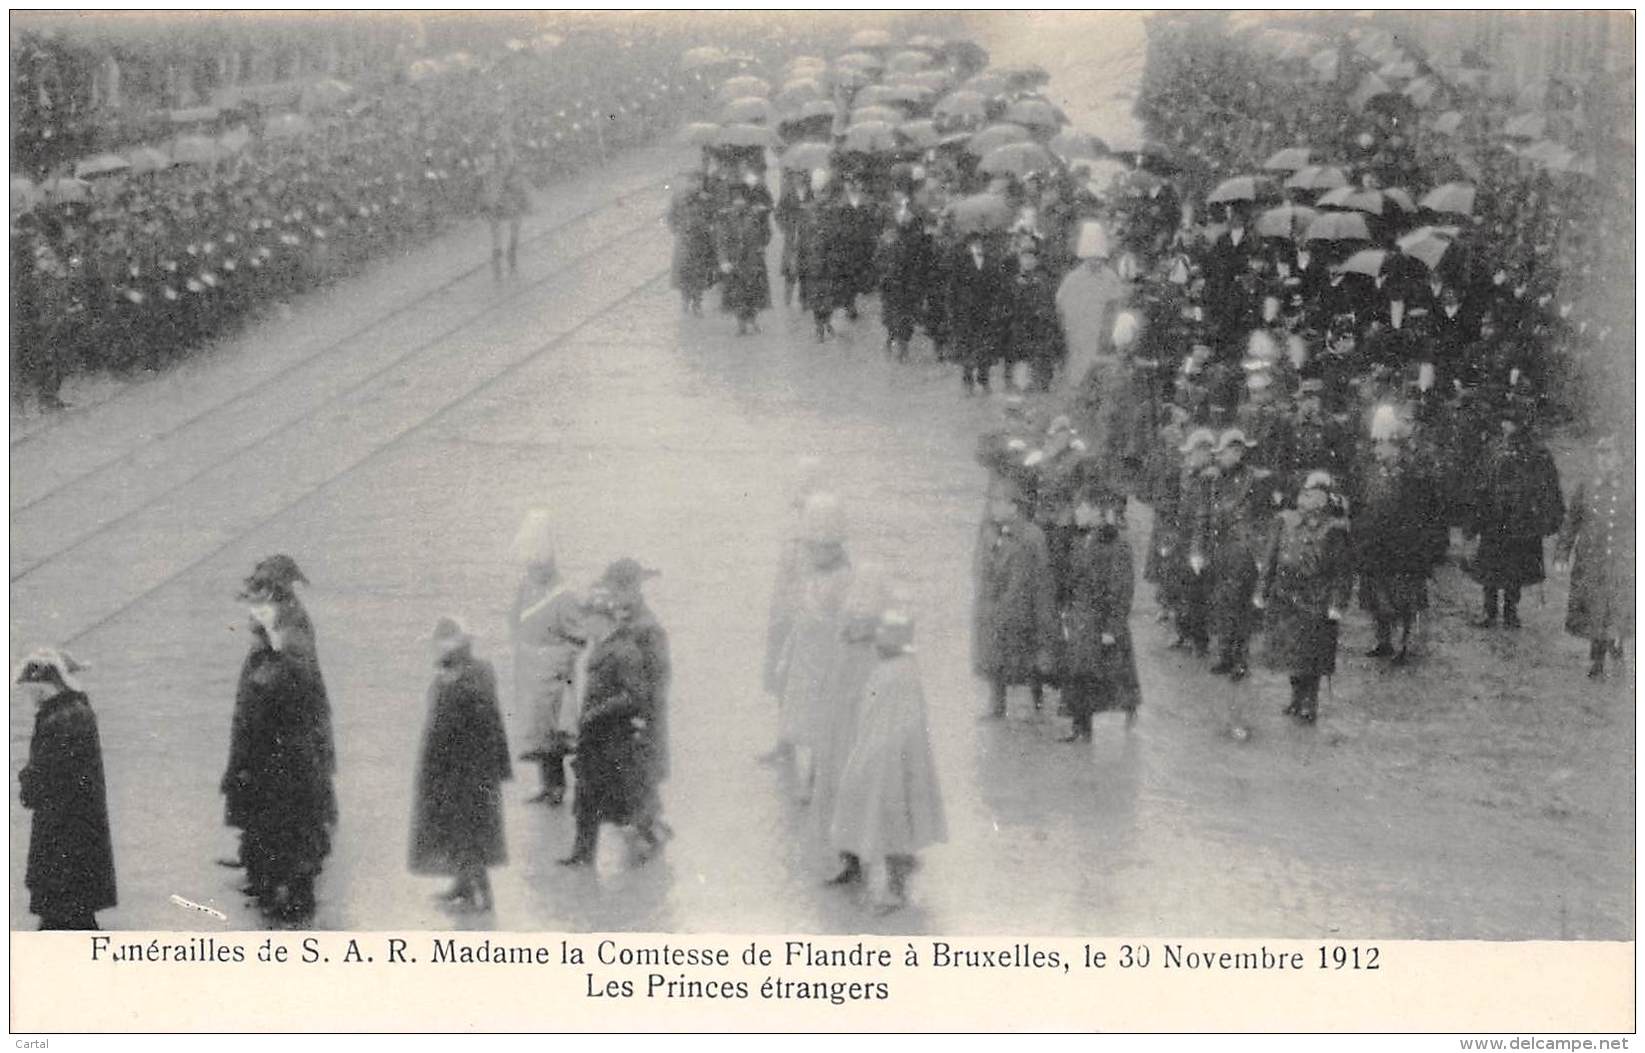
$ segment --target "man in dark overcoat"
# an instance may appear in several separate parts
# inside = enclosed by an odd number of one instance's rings
[[[979,385],[986,394],[989,388],[989,374],[993,364],[1000,356],[1005,332],[1004,324],[1009,297],[1009,274],[1004,264],[981,233],[969,234],[948,265],[949,331],[956,356],[961,367],[964,390],[969,396]]]
[[[1272,518],[1262,556],[1260,579],[1254,603],[1265,612],[1266,657],[1271,667],[1289,676],[1292,698],[1283,712],[1308,724],[1316,719],[1320,679],[1334,672],[1339,624],[1353,588],[1353,566],[1349,548],[1347,521],[1339,515],[1333,480],[1323,471],[1309,474],[1296,499],[1296,509],[1285,509]]]
[[[329,703],[316,652],[312,625],[293,588],[306,580],[289,556],[275,555],[258,563],[240,595],[251,607],[252,645],[242,667],[235,706],[228,764],[222,783],[228,825],[242,830],[240,858],[249,878],[245,890],[268,912],[288,921],[310,918],[315,908],[314,886],[331,846],[331,831],[338,819],[334,788],[335,756]]]
[[[1134,583],[1132,551],[1129,542],[1122,537],[1118,523],[1119,508],[1110,493],[1105,501],[1096,492],[1083,494],[1075,511],[1077,533],[1070,552],[1065,604],[1062,609],[1063,643],[1059,673],[1063,696],[1073,721],[1071,733],[1064,741],[1090,741],[1093,713],[1120,709],[1127,714],[1127,727],[1133,722],[1141,696],[1129,626]]]
[[[1489,628],[1497,625],[1500,596],[1502,625],[1511,629],[1519,627],[1518,604],[1523,587],[1544,581],[1543,539],[1558,532],[1565,515],[1557,468],[1549,451],[1528,432],[1530,408],[1512,398],[1499,416],[1502,433],[1487,449],[1481,468],[1466,537],[1480,540],[1468,570],[1483,589],[1483,611],[1476,627]]]
[[[1273,510],[1271,492],[1243,460],[1250,441],[1238,428],[1229,428],[1220,435],[1216,451],[1218,472],[1212,483],[1207,506],[1201,512],[1200,532],[1195,547],[1206,561],[1210,584],[1210,632],[1219,642],[1219,657],[1210,672],[1240,679],[1246,675],[1248,638],[1252,629],[1252,600],[1257,583],[1259,549]]]
[[[876,267],[879,278],[882,322],[886,331],[886,350],[895,352],[899,359],[906,359],[915,326],[924,317],[935,269],[935,242],[926,230],[925,217],[914,208],[905,196],[900,195],[890,223],[881,236]]]
[[[99,734],[95,715],[74,674],[81,668],[70,655],[43,649],[28,656],[17,679],[19,693],[32,698],[37,708],[27,763],[20,773],[21,804],[33,812],[25,882],[30,894],[29,910],[40,918],[40,930],[97,930],[95,912],[116,906],[116,884]]]
[[[1041,694],[1040,677],[1049,670],[1057,623],[1047,544],[1043,532],[1023,515],[1015,486],[996,476],[991,485],[989,516],[980,529],[974,561],[973,667],[976,674],[990,681],[992,717],[1005,716],[1007,687],[1030,682],[1038,709]]]
[[[771,237],[769,211],[748,188],[740,187],[732,190],[729,206],[718,221],[717,241],[722,279],[723,308],[737,319],[739,336],[758,331],[757,314],[771,306],[771,293],[765,253]]]
[[[1367,657],[1392,657],[1396,665],[1406,663],[1411,630],[1418,615],[1428,607],[1427,581],[1435,564],[1442,558],[1449,538],[1433,474],[1411,448],[1408,435],[1398,425],[1383,429],[1381,408],[1373,418],[1373,436],[1354,476],[1350,495],[1353,553],[1359,580],[1360,605],[1373,616],[1377,641]],[[1398,651],[1393,646],[1395,625],[1401,630]],[[1390,406],[1385,416],[1394,416]]]
[[[643,599],[642,582],[656,573],[625,557],[611,564],[595,587],[592,602],[606,611],[616,623],[610,633],[593,648],[587,664],[585,698],[579,726],[576,761],[577,791],[574,807],[577,833],[571,854],[559,861],[564,866],[587,866],[594,862],[601,822],[632,826],[646,855],[660,847],[669,832],[661,817],[659,788],[670,772],[667,693],[671,672],[667,635]]]

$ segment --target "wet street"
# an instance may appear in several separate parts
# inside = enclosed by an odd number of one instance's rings
[[[1402,671],[1360,657],[1372,641],[1368,618],[1350,613],[1337,674],[1313,728],[1283,718],[1284,679],[1262,670],[1236,688],[1169,644],[1148,587],[1139,585],[1133,622],[1145,698],[1136,727],[1100,717],[1094,745],[1059,744],[1067,722],[1014,694],[1006,722],[978,722],[987,689],[969,674],[970,560],[986,480],[971,451],[998,406],[963,398],[954,368],[935,363],[922,336],[909,364],[888,361],[874,308],[825,346],[811,342],[809,317],[779,305],[743,340],[729,316],[684,317],[668,283],[667,176],[691,164],[691,150],[667,145],[630,154],[538,195],[516,279],[492,281],[478,225],[311,298],[173,373],[115,391],[58,418],[14,422],[11,456],[11,651],[13,664],[35,643],[60,643],[96,666],[85,678],[101,722],[121,897],[104,927],[208,930],[260,927],[215,859],[233,851],[218,792],[245,629],[237,585],[259,556],[286,551],[302,566],[335,716],[341,821],[320,887],[320,929],[445,929],[455,924],[432,900],[440,885],[406,872],[412,789],[432,659],[425,640],[440,614],[462,615],[509,685],[506,617],[518,576],[509,545],[527,507],[551,508],[572,584],[584,585],[621,554],[662,569],[647,594],[673,645],[673,775],[663,794],[677,837],[659,859],[634,867],[608,828],[595,871],[566,872],[553,863],[571,844],[570,812],[526,805],[537,775],[523,764],[505,791],[510,864],[494,873],[497,912],[455,921],[506,930],[1035,933],[1471,939],[1633,938],[1634,705],[1627,679],[1584,680],[1585,643],[1563,635],[1564,580],[1528,593],[1523,631],[1486,633],[1466,626],[1478,596],[1454,565],[1442,568],[1418,660]],[[909,584],[951,841],[925,855],[910,910],[879,919],[852,895],[821,887],[830,865],[783,776],[753,760],[773,743],[777,711],[758,686],[766,606],[796,457],[823,457],[849,509],[853,559],[889,567]],[[1099,136],[1140,72],[1141,31],[1128,21],[1077,82],[1042,45],[1033,55],[1093,105],[1066,107]],[[29,817],[15,801],[33,714],[11,707],[11,903],[15,925],[32,926],[22,883]],[[1238,744],[1221,734],[1231,705],[1248,714],[1254,737]],[[1140,569],[1150,517],[1133,504],[1129,533]],[[511,738],[521,741],[527,722],[504,695]],[[226,922],[173,902],[173,896],[223,912]],[[1026,42],[998,40],[998,63]]]

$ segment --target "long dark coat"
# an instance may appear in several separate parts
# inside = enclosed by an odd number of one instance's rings
[[[1018,683],[1026,682],[1035,672],[1036,658],[1051,651],[1057,636],[1053,589],[1047,544],[1043,532],[1032,523],[1020,519],[1003,526],[985,521],[979,534],[974,566],[975,594],[973,613],[973,668],[978,675]]]
[[[107,811],[104,772],[96,717],[84,693],[65,691],[43,704],[37,712],[27,765],[21,771],[21,804],[34,812],[30,839],[25,883],[30,892],[30,911],[44,919],[75,917],[116,906],[116,882]]]
[[[686,295],[699,295],[718,279],[718,262],[713,223],[713,203],[704,191],[697,190],[676,197],[671,204],[668,221],[675,238],[672,266],[672,285]]]
[[[836,247],[841,235],[834,210],[828,200],[819,198],[806,203],[797,214],[795,228],[795,263],[801,287],[801,298],[805,307],[814,312],[831,312],[849,297],[850,288],[841,271],[840,256]]]
[[[1008,277],[1003,265],[992,252],[986,250],[980,268],[967,248],[962,245],[952,253],[947,266],[948,320],[956,356],[960,361],[977,365],[987,365],[999,358],[1002,353],[1009,299]]]
[[[1008,285],[1010,293],[1007,320],[1006,360],[1058,365],[1065,361],[1068,353],[1056,304],[1058,281],[1041,267],[1031,272],[1018,273]]]
[[[1258,581],[1258,558],[1272,510],[1268,492],[1252,469],[1242,464],[1231,472],[1221,473],[1212,480],[1206,503],[1195,510],[1201,519],[1194,546],[1205,556],[1210,583],[1210,632],[1221,639],[1244,638],[1254,621],[1251,601]]]
[[[876,203],[864,196],[854,207],[843,194],[835,203],[836,240],[834,250],[838,257],[839,276],[851,293],[866,294],[873,291],[878,283],[878,276],[874,265],[879,236],[884,224],[884,214]]]
[[[730,270],[723,272],[723,308],[741,318],[751,318],[757,313],[770,307],[772,302],[770,280],[766,264],[766,248],[770,241],[771,231],[768,212],[757,207],[744,205],[731,208],[722,215],[718,231],[718,249],[722,265],[729,264]]]
[[[1521,587],[1544,581],[1543,538],[1557,533],[1565,515],[1556,465],[1546,448],[1518,435],[1499,441],[1488,449],[1478,480],[1469,532],[1480,536],[1478,551],[1468,569],[1473,578],[1487,588]]]
[[[915,325],[925,314],[926,302],[931,290],[935,264],[935,249],[933,240],[924,228],[921,216],[917,213],[906,224],[890,226],[880,240],[877,262],[880,287],[882,320],[891,339],[905,342],[911,338]]]
[[[1634,493],[1625,474],[1620,473],[1580,483],[1571,499],[1556,547],[1563,558],[1572,560],[1566,628],[1570,634],[1591,640],[1616,640],[1629,638],[1634,627],[1635,533]]]
[[[643,607],[594,647],[587,664],[585,701],[578,734],[576,815],[619,824],[632,822],[669,772],[667,689],[671,672],[667,636],[648,609]]]
[[[227,824],[243,829],[242,853],[263,872],[277,877],[301,872],[314,873],[331,849],[330,829],[338,819],[332,777],[336,768],[329,703],[309,634],[289,628],[280,650],[274,650],[259,629],[258,640],[242,666],[236,701],[228,767],[223,780]]]
[[[429,691],[429,720],[424,732],[417,776],[410,853],[410,870],[423,874],[454,874],[474,865],[495,866],[507,861],[499,787],[511,774],[510,756],[498,702],[495,672],[491,664],[465,653],[458,655],[438,673]]]
[[[1434,565],[1442,558],[1448,543],[1448,532],[1434,479],[1410,453],[1402,453],[1400,459],[1387,464],[1368,456],[1353,476],[1351,538],[1355,568],[1361,576],[1360,605],[1378,615],[1406,614],[1427,608],[1426,581]]]
[[[1129,625],[1134,586],[1132,553],[1129,543],[1120,537],[1104,542],[1095,530],[1080,530],[1073,545],[1069,563],[1068,600],[1062,615],[1065,640],[1060,663],[1064,678],[1092,680],[1099,686],[1094,695],[1102,708],[1134,710],[1140,703],[1140,690]],[[1103,633],[1115,637],[1112,645],[1102,644]]]
[[[1346,521],[1327,515],[1313,520],[1296,511],[1287,509],[1273,518],[1258,589],[1265,602],[1266,660],[1270,668],[1295,676],[1325,676],[1334,672],[1339,624],[1328,617],[1328,610],[1345,611],[1352,590],[1353,572]]]

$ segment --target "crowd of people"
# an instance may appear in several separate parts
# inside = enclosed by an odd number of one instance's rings
[[[1420,659],[1412,629],[1428,609],[1428,580],[1462,536],[1461,566],[1481,587],[1480,628],[1516,630],[1522,589],[1543,579],[1545,540],[1574,565],[1566,629],[1590,642],[1589,676],[1601,679],[1633,633],[1632,436],[1595,434],[1596,467],[1568,497],[1545,441],[1569,376],[1563,342],[1604,332],[1606,319],[1573,320],[1553,247],[1570,245],[1568,197],[1512,201],[1497,183],[1448,179],[1410,92],[1362,93],[1363,77],[1341,73],[1376,60],[1380,80],[1440,75],[1368,38],[1343,40],[1312,104],[1262,129],[1208,106],[1229,70],[1168,52],[1204,42],[1157,37],[1141,104],[1151,138],[1107,145],[1066,129],[1036,66],[994,70],[976,45],[866,33],[836,59],[791,59],[780,82],[723,76],[721,123],[699,131],[704,163],[681,179],[668,217],[675,236],[673,279],[689,316],[714,286],[744,334],[775,304],[768,262],[775,254],[788,305],[823,343],[876,296],[887,352],[906,359],[918,331],[972,394],[1011,387],[976,452],[990,479],[974,553],[973,668],[990,688],[984,720],[1006,716],[1012,688],[1025,685],[1036,709],[1055,691],[1075,742],[1090,740],[1096,713],[1136,715],[1142,702],[1131,630],[1139,539],[1128,530],[1133,501],[1153,513],[1140,568],[1176,646],[1206,658],[1209,674],[1244,679],[1259,635],[1265,660],[1290,681],[1285,715],[1312,725],[1355,596],[1375,627],[1370,657],[1401,665]],[[765,761],[791,766],[816,834],[840,859],[831,886],[869,885],[881,909],[901,907],[920,851],[947,837],[905,590],[848,555],[845,502],[817,463],[802,465],[769,613],[763,684],[779,705],[777,743]],[[642,860],[669,840],[658,789],[668,774],[668,638],[642,600],[647,568],[624,558],[582,595],[562,581],[546,514],[535,513],[520,530],[523,578],[513,611],[515,698],[535,716],[522,757],[541,769],[540,803],[562,806],[572,757],[576,835],[565,865],[592,863],[602,822],[626,826]],[[293,561],[271,556],[246,583],[256,639],[243,671],[224,792],[251,894],[274,916],[306,918],[335,817],[329,711]],[[445,900],[463,910],[491,907],[485,869],[506,859],[497,787],[512,771],[494,674],[460,624],[446,618],[433,633],[438,665],[414,812],[412,868],[455,876]],[[37,740],[75,739],[30,761],[26,802],[66,793],[60,764],[91,764],[96,731],[66,655],[42,651],[19,679],[40,686]],[[78,899],[54,901],[30,862],[42,919],[81,924],[113,901],[113,866]],[[500,228],[514,219],[505,172],[544,134],[515,131],[513,153],[493,167],[486,209]],[[80,856],[93,874],[106,863],[106,813]],[[774,149],[782,177],[773,195],[766,157]]]
[[[64,378],[79,371],[130,373],[174,362],[275,304],[415,245],[476,214],[513,226],[513,241],[499,241],[492,263],[497,276],[514,267],[519,219],[529,208],[532,186],[547,183],[671,128],[701,105],[701,72],[681,68],[678,36],[636,29],[628,35],[591,31],[526,47],[504,47],[482,61],[465,53],[417,62],[378,87],[350,92],[338,84],[332,104],[314,112],[265,113],[253,108],[212,122],[172,143],[170,152],[146,146],[105,160],[77,180],[69,168],[28,174],[21,189],[14,177],[11,221],[13,390],[56,408]]]

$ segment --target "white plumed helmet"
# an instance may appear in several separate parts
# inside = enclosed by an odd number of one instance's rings
[[[1140,332],[1140,322],[1135,312],[1127,310],[1120,312],[1115,321],[1112,336],[1113,345],[1118,350],[1123,351],[1128,349],[1136,343]]]

